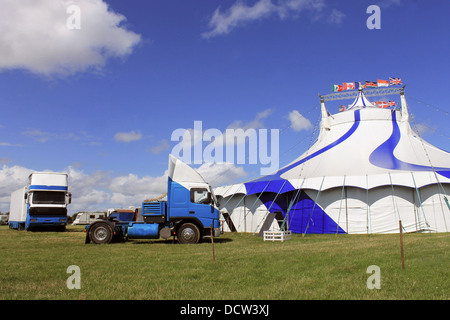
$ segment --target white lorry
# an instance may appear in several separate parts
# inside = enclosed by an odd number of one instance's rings
[[[9,224],[10,229],[24,230],[49,229],[55,229],[59,231],[64,231],[67,224],[67,207],[71,202],[71,193],[68,192],[68,173],[46,172],[32,172],[29,176],[27,185],[11,193],[10,207]]]

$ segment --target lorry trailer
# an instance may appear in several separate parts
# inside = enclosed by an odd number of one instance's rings
[[[176,237],[179,243],[188,244],[198,243],[205,236],[211,236],[218,237],[221,232],[219,217],[218,204],[211,187],[196,171],[170,154],[169,159],[169,171],[167,189],[167,201],[143,201],[141,210],[143,221],[120,221],[111,217],[102,219],[86,226],[86,243],[102,244],[123,241],[130,239],[154,239]]]

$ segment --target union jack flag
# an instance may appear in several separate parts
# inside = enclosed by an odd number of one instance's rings
[[[402,82],[401,78],[389,78],[390,84],[391,85],[398,85],[402,84]]]

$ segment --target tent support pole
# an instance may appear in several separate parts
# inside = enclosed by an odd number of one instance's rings
[[[288,208],[286,212],[285,218],[283,220],[281,227],[280,226],[281,232],[285,227],[286,221],[288,224],[289,218],[288,220],[289,214],[289,213],[293,205],[293,204],[297,198],[300,192],[301,192],[301,188],[299,188],[296,193],[292,200],[290,202]]]
[[[226,208],[226,206],[233,197],[238,193],[237,191],[239,191],[242,187],[243,183],[238,189],[235,193],[233,193],[229,199],[228,198],[227,202],[221,207]],[[226,190],[228,191],[231,187]]]
[[[388,173],[390,180],[391,183],[392,197],[394,211],[394,215],[396,210],[397,212],[398,221],[399,220],[401,220],[397,205],[396,206],[395,196],[394,185],[393,187],[392,179],[390,173]]]
[[[339,224],[341,212],[342,206],[342,201],[344,197],[345,189],[345,184],[346,176],[344,175],[343,187],[342,187],[340,203],[338,218],[336,229],[336,236],[337,238],[339,228]]]
[[[420,204],[420,207],[422,211],[423,217],[424,217],[426,226],[429,228],[430,226],[426,218],[425,212],[423,206],[420,195],[419,191],[417,187],[413,172],[411,172],[411,173],[415,187],[415,188],[417,195],[418,200]],[[419,220],[419,228],[420,226],[420,218]]]
[[[325,175],[322,180],[321,185],[315,200],[314,205],[311,212],[306,228],[303,234],[302,233],[302,237],[304,237],[309,227],[310,222],[312,218],[313,213],[317,203],[320,193],[322,189],[323,184],[325,177]]]
[[[400,240],[401,254],[402,268],[404,271],[405,267],[404,256],[403,239],[403,229],[401,220],[399,220],[399,224]]]
[[[303,180],[295,195],[290,202],[284,219],[280,228],[282,231],[285,227],[286,221],[287,223],[287,231],[289,228],[289,216],[290,210],[291,210],[294,203],[300,194],[301,194],[302,188],[303,185],[305,180]]]
[[[348,190],[344,185],[345,197],[345,205],[346,221],[346,228],[347,234],[349,229],[348,222],[348,200],[347,202],[348,194]]]
[[[251,208],[255,206],[257,202],[260,198],[261,196],[265,191],[269,185],[272,180],[270,180],[264,188],[263,191],[259,194],[257,198],[254,202]],[[246,220],[246,214],[244,217],[244,220]],[[255,208],[255,212],[256,214],[256,210]],[[240,227],[240,223],[239,226],[237,227]],[[252,187],[253,189],[253,186]],[[248,212],[247,213],[248,215]]]
[[[369,192],[368,179],[368,175],[366,175],[366,194],[367,212],[367,227],[366,225],[367,232],[367,236],[369,236],[369,219],[370,213],[369,196]]]
[[[287,181],[288,180],[285,180],[282,186],[278,192],[276,196],[272,202],[272,203],[268,209],[267,212],[261,221],[258,225],[256,229],[253,234],[254,235],[258,229],[262,221],[264,221],[269,213],[270,213],[270,210],[275,202],[278,196],[283,189]]]
[[[233,213],[236,208],[238,207],[242,200],[244,200],[244,222],[246,218],[245,205],[245,198],[247,195],[247,194],[246,192],[236,205],[231,212]],[[254,185],[253,184],[249,191],[251,191],[251,189],[252,189]],[[242,223],[239,223],[238,228],[239,229],[241,224]],[[231,213],[230,215],[230,220],[231,218]],[[244,229],[245,231],[245,226]],[[244,223],[245,225],[245,222]]]

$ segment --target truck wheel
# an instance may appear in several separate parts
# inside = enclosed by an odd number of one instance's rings
[[[178,230],[177,236],[179,244],[195,244],[199,242],[200,238],[200,232],[198,228],[195,224],[191,223],[184,223]]]
[[[112,242],[113,236],[113,229],[109,224],[104,222],[100,222],[95,224],[90,227],[89,232],[89,236],[91,241],[96,244],[107,244]]]

